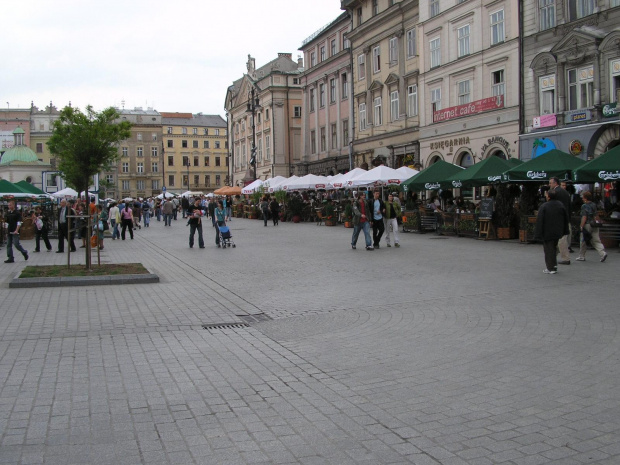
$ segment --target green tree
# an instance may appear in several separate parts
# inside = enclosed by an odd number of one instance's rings
[[[87,191],[91,180],[94,175],[108,169],[118,158],[117,143],[130,137],[131,122],[125,121],[116,122],[120,117],[119,112],[111,106],[99,113],[93,110],[92,106],[88,105],[84,114],[77,108],[67,106],[60,113],[60,117],[54,124],[52,134],[47,144],[51,153],[59,159],[57,166],[67,184],[78,192]]]

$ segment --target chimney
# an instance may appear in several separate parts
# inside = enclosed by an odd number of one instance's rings
[[[303,57],[300,55],[299,54],[297,60],[298,68],[303,68]]]

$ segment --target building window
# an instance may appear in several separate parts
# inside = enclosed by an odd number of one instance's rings
[[[300,106],[294,106],[294,117],[297,118],[301,118],[302,114],[302,107]]]
[[[167,134],[172,134],[173,132],[173,128],[171,127],[167,127]]]
[[[570,0],[568,1],[570,21],[582,18],[589,15],[593,14],[596,4],[596,0]]]
[[[203,148],[205,149],[209,149],[210,147],[209,141],[208,140],[204,140],[206,141],[203,141]]]
[[[215,141],[215,147],[213,148],[217,149],[220,149],[221,147],[221,141]]]
[[[211,182],[210,181],[210,175],[205,175],[204,180],[205,178],[205,185],[206,187],[210,187]]]
[[[36,146],[36,152],[39,153],[43,153],[43,143],[37,143]]]
[[[326,51],[325,46],[321,46],[320,49],[320,60],[321,62],[325,61],[326,57]]]
[[[407,46],[407,57],[410,58],[414,57],[417,53],[416,46],[416,29],[414,28],[409,30],[408,30],[406,34]]]
[[[458,56],[459,58],[470,54],[470,25],[465,25],[457,30],[458,38]]]
[[[187,128],[183,127],[182,130],[182,134],[185,135],[187,134]]]
[[[316,52],[312,51],[310,55],[310,65],[311,67],[316,66]]]
[[[262,161],[262,138],[258,138],[257,143],[257,159],[259,162]],[[220,166],[217,164],[218,162],[218,160],[216,159],[216,166]]]
[[[266,122],[269,121],[269,108],[266,108],[265,111],[265,118]]]
[[[168,156],[168,166],[174,166],[174,157],[172,156]]]
[[[192,134],[197,135],[198,133],[198,129],[196,128],[192,128]]]
[[[539,80],[540,104],[540,115],[549,114],[555,114],[555,75],[547,75],[549,76],[540,77]]]
[[[198,156],[194,156],[193,159],[193,166],[197,167],[198,165],[199,167],[199,158]]]
[[[336,102],[336,80],[337,79],[334,78],[330,79],[330,103],[332,103],[332,104]]]
[[[325,105],[325,86],[322,82],[320,85],[319,83],[319,107],[323,108]]]
[[[380,97],[376,97],[373,102],[374,110],[374,115],[373,122],[374,126],[380,126],[382,123],[382,98]]]
[[[342,99],[344,99],[348,98],[348,82],[347,73],[343,73],[341,76],[342,92]]]
[[[204,128],[203,133],[204,135],[208,135],[209,133],[208,128]]]
[[[490,15],[491,35],[491,45],[493,45],[504,42],[505,38],[504,21],[504,10],[500,10]]]
[[[378,15],[378,0],[372,0],[372,15],[374,16]]]
[[[334,124],[331,124],[331,143],[330,145],[332,149],[336,149],[337,147],[337,126],[334,122]]]
[[[182,140],[182,148],[188,148],[188,141],[186,140]]]
[[[137,165],[137,173],[144,173],[144,163],[142,162],[138,162]]]
[[[316,149],[316,131],[314,130],[312,130],[310,134],[311,141],[311,154],[315,154],[317,150]]]
[[[430,67],[433,68],[441,65],[441,58],[440,41],[440,37],[430,40]]]
[[[205,156],[204,159],[204,166],[206,167],[210,166],[210,158],[209,156]]]
[[[158,139],[157,133],[152,133],[152,141],[157,141]]]
[[[342,146],[344,147],[348,145],[349,141],[349,124],[348,120],[344,120],[342,121],[343,135]]]
[[[187,156],[183,156],[182,159],[182,166],[187,167],[185,166],[190,166],[189,161],[189,157]]]
[[[122,165],[122,173],[129,173],[129,163],[127,162],[123,162]]]
[[[220,131],[219,129],[215,129],[214,132],[215,136],[219,136],[220,135]]]
[[[593,104],[593,66],[584,68],[568,70],[567,74],[568,94],[568,109],[572,110],[591,107]]]
[[[169,175],[168,184],[170,187],[174,187],[175,185],[175,176],[173,175]]]
[[[359,80],[361,80],[365,79],[365,54],[360,54],[358,57],[358,74]]]
[[[492,95],[494,96],[505,95],[505,87],[504,74],[504,70],[500,70],[492,72]]]
[[[136,182],[137,186],[137,190],[140,191],[144,191],[145,189],[145,180],[141,179],[143,180],[137,180]]]
[[[314,112],[315,110],[315,89],[313,88],[311,88],[309,94],[309,104],[310,112]]]
[[[332,39],[330,43],[331,55],[332,56],[333,56],[337,53],[336,46],[336,39]]]
[[[143,147],[137,147],[137,157],[143,157]]]
[[[431,108],[433,112],[437,111],[441,109],[441,88],[437,88],[435,89],[431,89]]]
[[[153,179],[152,181],[151,179],[152,186],[152,190],[158,190],[160,189],[159,184],[159,180],[157,179]]]
[[[390,107],[391,121],[395,121],[398,120],[399,116],[399,95],[398,91],[394,91],[390,93]]]
[[[439,0],[431,0],[430,3],[430,16],[431,18],[437,16],[440,12],[439,4]]]
[[[151,156],[154,157],[158,157],[158,147],[156,146],[152,146],[151,149]]]
[[[418,98],[417,85],[411,85],[406,89],[408,90],[407,111],[409,117],[418,115]]]
[[[321,152],[325,152],[326,150],[326,129],[325,127],[321,127],[320,130],[320,148]]]
[[[360,7],[361,8],[357,8],[357,26],[359,26],[361,25],[363,20],[362,17],[362,8]]]
[[[390,66],[398,63],[398,37],[394,37],[390,39],[389,44],[389,58]]]
[[[215,180],[216,186],[220,186],[221,184],[221,177],[220,175],[216,175]]]
[[[187,187],[189,191],[189,175],[185,174],[183,175],[182,176],[182,185]]]
[[[151,170],[153,173],[157,173],[158,171],[158,162],[152,162],[151,165]]]
[[[610,83],[611,83],[610,96],[610,101],[620,102],[620,60],[615,60],[610,63],[611,78]]]
[[[270,159],[270,136],[266,135],[268,136],[265,136],[265,155],[266,159]]]
[[[136,134],[137,140],[137,141],[141,141],[143,140],[142,135],[143,134],[139,132]]]
[[[611,8],[620,6],[620,0],[611,0],[610,5]]]
[[[167,146],[168,148],[172,148],[174,147],[173,140],[167,140]]]
[[[122,147],[122,155],[123,157],[127,157],[128,155],[128,147]]]
[[[106,182],[109,184],[114,184],[114,176],[112,175],[106,175]]]
[[[468,103],[471,101],[470,96],[470,81],[468,80],[458,82],[458,105],[463,105]]]
[[[539,0],[540,31],[545,30],[550,28],[555,27],[555,0]]]
[[[199,176],[201,175],[194,175],[194,184],[197,188],[199,185],[199,178],[200,180]]]
[[[359,106],[359,130],[362,131],[366,130],[367,125],[366,112],[366,104],[362,102]]]
[[[130,189],[130,181],[128,180],[123,180],[122,183],[122,190],[125,191],[129,191]]]
[[[193,140],[192,143],[192,147],[194,148],[198,148],[198,140]]]
[[[378,73],[381,69],[381,57],[380,46],[377,46],[373,48],[373,71],[374,73]]]

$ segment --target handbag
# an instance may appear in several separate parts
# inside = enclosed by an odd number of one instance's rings
[[[43,227],[43,220],[42,222],[41,218],[37,218],[35,222],[35,224],[38,230],[41,230]]]
[[[593,228],[598,228],[602,227],[603,223],[601,219],[594,217],[589,223],[590,227]]]

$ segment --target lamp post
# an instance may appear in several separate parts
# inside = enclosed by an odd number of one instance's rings
[[[190,162],[189,155],[187,158],[187,190],[190,191],[190,177],[189,179],[190,173],[189,175]]]
[[[250,163],[253,167],[253,177],[255,181],[257,179],[256,140],[255,120],[256,110],[260,108],[259,101],[258,93],[256,88],[253,85],[248,95],[247,112],[251,113],[252,143],[251,152]]]

